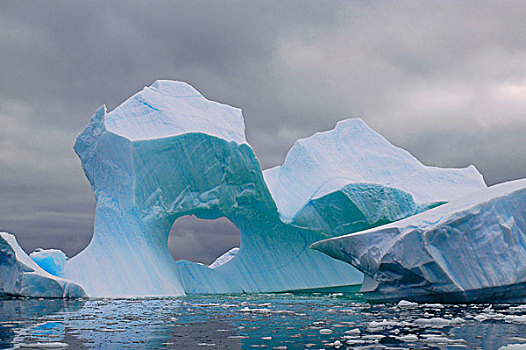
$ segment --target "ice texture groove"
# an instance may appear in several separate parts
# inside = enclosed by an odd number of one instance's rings
[[[14,236],[5,232],[0,232],[0,296],[14,296],[35,297],[58,298],[68,298],[85,297],[86,294],[82,287],[77,284],[55,276],[45,271],[26,254],[18,244]]]
[[[526,178],[496,185],[450,202],[441,206],[397,222],[364,231],[322,241],[314,244],[313,248],[324,252],[332,257],[351,263],[366,274],[362,290],[369,299],[396,300],[402,299],[422,301],[431,300],[450,302],[524,302],[526,281]]]

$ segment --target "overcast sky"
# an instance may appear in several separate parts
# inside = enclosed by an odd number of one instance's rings
[[[243,108],[248,138],[264,168],[280,164],[296,139],[306,137],[317,131],[332,129],[338,120],[358,116],[397,145],[407,149],[426,164],[451,167],[477,166],[489,184],[526,177],[526,3],[522,1],[489,2],[421,1],[315,1],[184,1],[16,1],[0,1],[0,229],[14,233],[28,253],[37,247],[63,249],[70,257],[82,250],[91,239],[95,200],[71,146],[99,105],[106,104],[110,110],[155,79],[185,80],[211,99]],[[226,222],[201,223],[181,218],[176,235],[169,240],[175,256],[208,262],[238,242],[240,234]]]

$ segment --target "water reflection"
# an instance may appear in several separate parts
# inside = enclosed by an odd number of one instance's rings
[[[60,313],[70,313],[81,309],[86,301],[80,300],[42,299],[31,299],[9,298],[7,299],[0,299],[0,348],[7,348],[14,347],[20,344],[19,340],[21,336],[30,340],[35,344],[39,338],[51,339],[63,337],[64,333],[64,328],[62,323],[58,322],[45,322],[40,320],[49,315]],[[34,331],[34,336],[32,336],[32,331]]]
[[[504,345],[526,343],[526,305],[499,305],[491,307],[487,305],[393,304],[367,304],[351,295],[335,294],[311,294],[303,295],[281,294],[259,295],[213,296],[149,299],[95,299],[74,301],[21,299],[0,300],[0,348],[45,347],[79,349],[101,348],[106,349],[136,348],[141,349],[251,349],[259,347],[280,349],[357,348],[478,348],[497,349]]]

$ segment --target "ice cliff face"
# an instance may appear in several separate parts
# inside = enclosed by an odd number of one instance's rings
[[[355,226],[365,228],[403,218],[441,203],[446,202],[486,187],[481,175],[473,166],[463,169],[447,169],[425,166],[405,150],[394,146],[359,119],[348,119],[337,123],[336,129],[317,133],[310,137],[296,142],[289,152],[283,165],[265,170],[264,176],[284,222],[300,221],[304,225],[308,225],[305,215],[302,211],[317,212],[322,216],[327,215],[322,208],[329,205],[345,207],[348,211],[358,211],[361,217],[367,217],[366,222]],[[319,218],[315,218],[315,225],[319,225]]]
[[[187,84],[180,82],[158,81],[130,98],[109,114],[102,106],[76,141],[75,149],[81,160],[86,175],[92,186],[97,203],[94,236],[88,248],[67,262],[63,276],[82,284],[90,296],[179,295],[186,293],[265,292],[361,283],[362,275],[352,267],[307,248],[310,244],[325,237],[316,231],[302,229],[282,222],[266,185],[257,159],[244,137],[244,123],[239,109],[209,101]],[[235,258],[214,270],[200,264],[182,261],[176,264],[167,248],[168,235],[175,220],[185,214],[207,219],[226,217],[241,230],[241,248]]]
[[[5,232],[0,232],[0,296],[16,296],[37,297],[64,298],[85,297],[86,295],[82,287],[75,283],[57,277],[45,271],[30,258],[19,246],[14,236]]]
[[[354,265],[366,274],[362,290],[369,299],[395,300],[404,299],[423,301],[434,300],[446,302],[523,302],[526,281],[526,179],[496,185],[450,202],[442,206],[400,221],[376,228],[319,242],[312,247]]]

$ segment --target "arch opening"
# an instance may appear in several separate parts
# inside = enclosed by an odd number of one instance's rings
[[[212,264],[216,259],[228,251],[232,248],[240,246],[240,231],[230,220],[225,217],[211,220],[198,218],[193,215],[187,215],[177,219],[173,224],[168,239],[168,247],[172,256],[176,261],[183,260],[187,260],[208,265]]]

